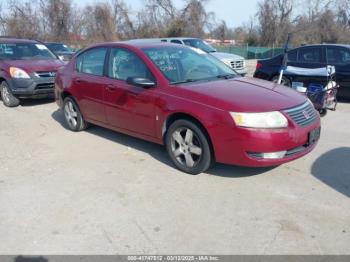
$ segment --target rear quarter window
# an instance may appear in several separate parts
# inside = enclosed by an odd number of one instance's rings
[[[318,47],[308,47],[306,48],[300,48],[298,52],[298,62],[311,63],[320,63],[322,59],[322,48]]]

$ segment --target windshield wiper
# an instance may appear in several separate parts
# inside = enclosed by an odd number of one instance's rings
[[[230,79],[235,77],[237,75],[233,74],[220,74],[222,75],[217,75],[216,78],[223,79]]]
[[[169,83],[172,84],[177,84],[188,83],[198,81],[200,80],[192,79],[185,79],[185,80],[174,82]]]

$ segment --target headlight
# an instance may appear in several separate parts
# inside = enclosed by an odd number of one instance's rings
[[[286,117],[281,113],[277,111],[273,111],[275,112],[252,113],[238,113],[232,112],[230,113],[234,120],[237,126],[243,127],[254,128],[268,129],[277,128],[286,128],[288,125],[288,121]]]
[[[12,78],[20,78],[29,79],[30,77],[25,71],[19,68],[14,67],[10,67],[9,72],[10,70],[10,74]]]

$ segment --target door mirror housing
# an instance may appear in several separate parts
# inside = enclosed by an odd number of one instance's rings
[[[145,88],[151,88],[155,86],[156,84],[155,82],[151,80],[146,78],[136,77],[128,77],[126,81],[128,84]]]

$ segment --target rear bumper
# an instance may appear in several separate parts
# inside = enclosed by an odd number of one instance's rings
[[[30,98],[49,97],[53,97],[54,93],[54,77],[48,77],[46,78],[42,78],[20,79],[11,79],[8,83],[10,87],[12,94],[20,98]]]
[[[262,79],[265,80],[270,80],[272,76],[269,74],[265,73],[261,71],[255,71],[253,77],[256,78]]]

